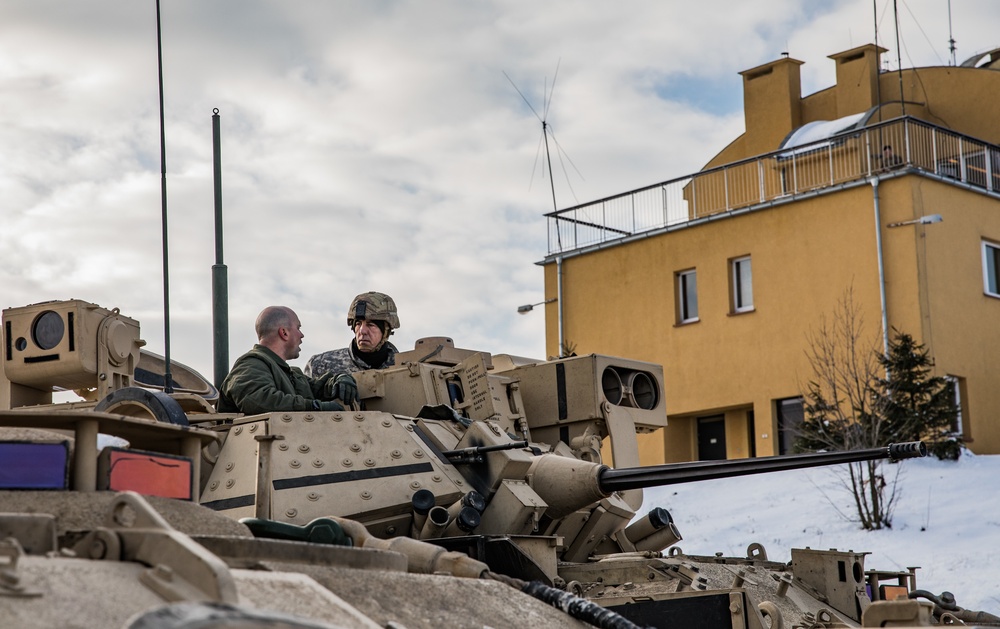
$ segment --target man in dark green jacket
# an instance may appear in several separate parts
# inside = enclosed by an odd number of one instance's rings
[[[348,374],[329,373],[320,378],[308,378],[298,367],[290,367],[286,361],[299,357],[303,335],[299,318],[291,309],[283,306],[270,306],[261,312],[254,324],[259,342],[251,350],[236,360],[230,372],[222,383],[218,408],[219,412],[253,414],[281,411],[340,411],[357,400],[357,388],[354,379]]]

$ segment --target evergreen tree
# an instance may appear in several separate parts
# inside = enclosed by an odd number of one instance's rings
[[[915,342],[911,336],[893,329],[894,337],[890,343],[888,354],[878,358],[886,373],[885,377],[878,380],[873,394],[884,418],[888,439],[899,442],[922,440],[926,442],[930,451],[941,459],[957,459],[961,449],[961,437],[953,431],[958,412],[954,398],[952,385],[946,378],[931,375],[934,363],[924,346]]]

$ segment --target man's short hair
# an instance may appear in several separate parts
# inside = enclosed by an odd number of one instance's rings
[[[281,306],[271,306],[266,308],[259,314],[255,324],[255,330],[258,336],[258,340],[262,340],[274,334],[282,327],[290,327],[292,322],[292,312],[289,308]]]

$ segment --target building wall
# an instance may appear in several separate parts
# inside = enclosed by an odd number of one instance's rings
[[[982,240],[1000,243],[1000,201],[982,194],[936,182],[918,180],[912,188],[916,215],[939,213],[944,219],[943,223],[918,227],[903,238],[914,238],[913,250],[917,256],[916,268],[923,292],[922,338],[936,361],[936,374],[964,377],[966,395],[963,411],[966,434],[974,451],[984,453],[1000,453],[1000,310],[1000,299],[985,294],[983,283]],[[906,305],[889,303],[890,317],[895,309]],[[890,230],[895,233],[912,227],[903,227]]]
[[[862,311],[868,340],[876,350],[881,348],[881,308],[873,185],[865,182],[843,190],[677,230],[665,234],[563,260],[563,335],[579,355],[592,352],[625,356],[664,364],[669,427],[644,438],[640,451],[643,464],[697,458],[697,418],[725,413],[727,458],[778,453],[775,400],[800,396],[812,374],[806,353],[823,320],[830,322],[847,291]],[[991,374],[1000,373],[1000,362],[982,347],[999,347],[1000,300],[983,294],[980,240],[984,236],[1000,241],[1000,216],[995,199],[917,175],[891,176],[878,183],[882,226],[936,212],[943,215],[944,223],[882,229],[888,324],[926,344],[938,362],[938,374],[967,378],[966,418],[973,423],[973,449],[1000,450],[1000,426],[988,416],[1000,408],[1000,395],[990,383]],[[751,255],[754,311],[735,315],[731,310],[731,259]],[[678,325],[676,272],[696,269],[699,322]],[[556,354],[555,322],[548,329],[548,353]],[[555,264],[546,265],[546,285],[555,286]],[[748,425],[746,411],[753,410],[754,424]]]

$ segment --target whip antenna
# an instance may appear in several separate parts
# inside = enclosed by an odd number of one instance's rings
[[[162,266],[163,282],[165,364],[164,381],[164,393],[173,393],[171,371],[170,344],[169,303],[168,242],[167,215],[167,201],[164,116],[163,80],[160,9],[160,1],[156,0],[155,4],[156,9],[159,102],[160,140],[161,174],[161,198],[162,250],[163,262]]]

